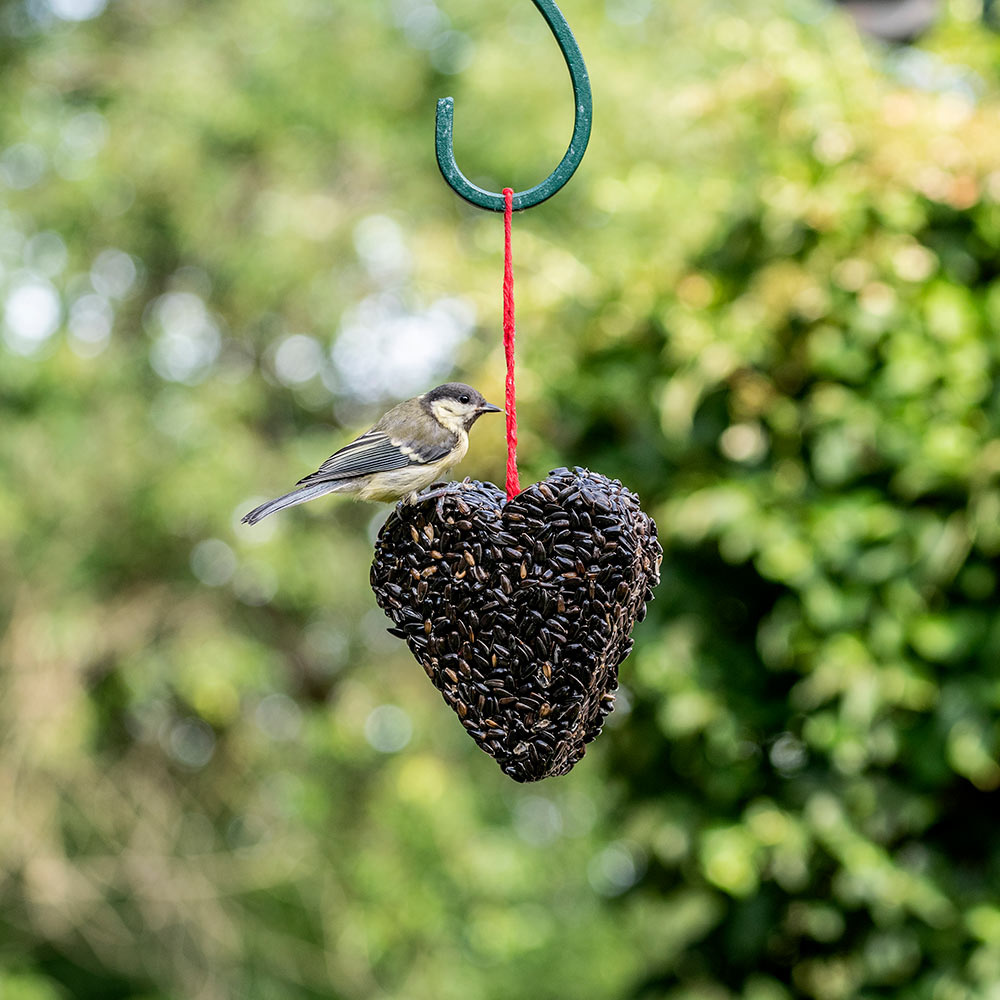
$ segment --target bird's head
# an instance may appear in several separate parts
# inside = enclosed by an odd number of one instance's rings
[[[470,386],[462,383],[448,383],[430,390],[421,397],[422,403],[436,420],[443,426],[456,433],[462,430],[467,431],[482,413],[501,412],[501,408],[487,402],[481,393]]]

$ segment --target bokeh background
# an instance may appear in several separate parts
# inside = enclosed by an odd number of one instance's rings
[[[528,0],[6,0],[0,6],[0,990],[2,1000],[510,1000],[997,999],[1000,995],[1000,616],[1000,43],[977,0],[943,2],[902,47],[861,34],[846,11],[812,0],[564,0],[596,93],[593,142],[578,175],[553,201],[515,218],[522,481],[577,463],[625,481],[657,520],[666,554],[657,598],[623,669],[618,706],[603,734],[570,776],[518,787],[474,746],[378,611],[366,579],[382,508],[325,499],[244,529],[238,516],[308,472],[394,400],[459,376],[501,401],[500,295],[502,219],[465,206],[441,182],[433,161],[434,98],[455,95],[457,161],[485,187],[531,187],[559,161],[573,124],[569,83],[556,45]],[[501,421],[481,421],[460,474],[503,480]]]

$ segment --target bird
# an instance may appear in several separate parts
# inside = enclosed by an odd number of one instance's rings
[[[242,517],[241,522],[252,525],[273,513],[329,493],[341,493],[363,500],[414,503],[420,492],[463,458],[468,450],[470,428],[482,414],[504,411],[487,401],[479,391],[464,383],[450,382],[407,400],[390,409],[369,429],[330,456],[317,471],[303,478],[291,492],[262,504]]]

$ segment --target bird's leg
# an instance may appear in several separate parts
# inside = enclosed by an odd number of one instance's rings
[[[421,502],[440,497],[451,491],[452,483],[448,483],[436,489],[430,490],[426,492],[418,494],[409,494],[413,497],[412,501],[408,500],[405,502]]]

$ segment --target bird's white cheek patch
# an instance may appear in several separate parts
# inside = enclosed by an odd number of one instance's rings
[[[465,429],[464,416],[460,416],[454,409],[445,403],[437,401],[431,404],[432,411],[435,418],[440,424],[453,433],[460,433]]]

